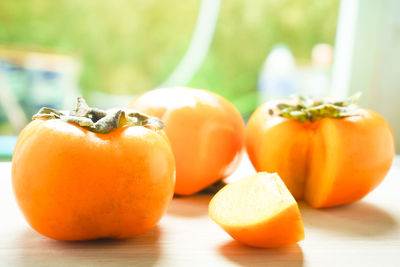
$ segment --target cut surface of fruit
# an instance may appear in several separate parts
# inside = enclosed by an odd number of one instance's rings
[[[278,175],[263,172],[241,179],[236,182],[229,184],[222,189],[214,196],[209,205],[209,214],[211,218],[236,240],[248,245],[258,247],[276,247],[291,244],[304,239],[304,230],[299,210],[295,200]]]

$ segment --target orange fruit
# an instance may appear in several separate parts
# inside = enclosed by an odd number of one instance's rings
[[[48,237],[59,240],[85,240],[101,238],[128,238],[143,233],[156,225],[166,211],[173,196],[175,166],[172,151],[164,132],[153,123],[156,118],[134,120],[141,117],[133,117],[132,124],[126,122],[129,112],[125,110],[123,115],[115,121],[117,126],[107,133],[98,133],[105,128],[101,126],[93,130],[90,125],[80,126],[73,120],[80,120],[86,124],[91,117],[94,121],[100,121],[100,117],[94,116],[92,111],[85,115],[59,116],[54,109],[51,114],[41,114],[26,126],[19,136],[12,159],[12,183],[17,202],[24,216],[33,229]]]
[[[211,218],[229,234],[232,238],[249,246],[269,248],[282,246],[294,243],[304,239],[304,231],[301,217],[297,203],[277,174],[261,173],[244,178],[223,187],[212,199],[209,205],[209,214]]]
[[[193,194],[229,175],[237,166],[243,146],[244,130],[244,122],[238,110],[226,99],[216,94],[204,90],[178,87],[180,88],[166,88],[149,91],[135,98],[127,107],[160,118],[165,124],[165,131],[170,141],[176,162],[176,182],[175,193],[181,195],[188,195]]]
[[[393,134],[389,125],[380,115],[370,110],[363,109],[344,102],[337,103],[313,102],[308,106],[302,102],[291,105],[274,102],[268,102],[256,110],[249,119],[246,130],[246,148],[250,159],[257,171],[277,172],[293,195],[298,201],[303,199],[315,208],[334,206],[353,202],[362,198],[372,190],[383,180],[390,168],[395,154]]]

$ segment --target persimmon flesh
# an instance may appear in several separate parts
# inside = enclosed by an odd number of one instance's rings
[[[315,208],[334,206],[353,202],[362,198],[377,186],[384,178],[390,168],[394,155],[394,138],[389,124],[378,114],[370,110],[363,109],[353,106],[350,113],[346,113],[348,108],[345,103],[335,105],[322,103],[312,104],[308,112],[301,108],[301,104],[288,105],[284,104],[280,107],[290,110],[286,117],[281,115],[276,101],[271,101],[261,106],[254,112],[249,120],[246,130],[246,148],[250,159],[257,171],[277,172],[293,195],[298,200],[303,199]],[[302,117],[302,111],[307,117]],[[314,115],[319,118],[313,120]]]
[[[51,111],[40,115],[25,127],[19,136],[12,159],[12,183],[17,202],[24,216],[33,229],[48,237],[59,240],[85,240],[103,238],[114,238],[119,239],[132,237],[151,229],[160,219],[168,207],[173,195],[175,167],[173,155],[166,136],[156,123],[148,122],[156,120],[135,112],[133,117],[129,118],[126,110],[124,116],[117,112],[116,116],[103,125],[97,124],[87,125],[87,119],[96,117],[92,111],[85,116],[68,115]],[[123,126],[114,123],[111,128],[106,123],[123,122]],[[81,127],[72,121],[86,125]],[[125,121],[131,119],[131,124]]]
[[[236,240],[250,246],[267,248],[270,247],[277,247],[292,244],[304,239],[304,229],[299,209],[295,200],[282,181],[277,174],[257,173],[258,174],[243,178],[224,187],[214,196],[209,205],[209,214],[211,218]]]

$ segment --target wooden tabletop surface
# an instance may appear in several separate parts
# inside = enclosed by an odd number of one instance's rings
[[[11,186],[11,164],[7,162],[0,162],[0,266],[175,266],[339,266],[400,266],[400,158],[397,157],[390,172],[382,184],[362,201],[349,205],[335,208],[315,210],[300,202],[300,207],[305,227],[306,239],[292,246],[276,249],[257,249],[244,246],[233,240],[208,217],[207,208],[211,196],[204,194],[174,199],[167,213],[155,228],[144,234],[128,240],[101,240],[85,242],[62,242],[49,239],[32,230],[25,221],[15,202]],[[246,157],[239,168],[230,179],[232,180],[255,172]]]

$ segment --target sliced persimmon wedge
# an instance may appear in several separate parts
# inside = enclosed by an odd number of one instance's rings
[[[264,172],[260,172],[227,185],[218,192],[212,199],[209,205],[209,214],[212,220],[220,226],[234,239],[249,246],[269,248],[288,245],[304,239],[304,230],[301,217],[297,203],[285,185],[277,174],[271,174]]]

